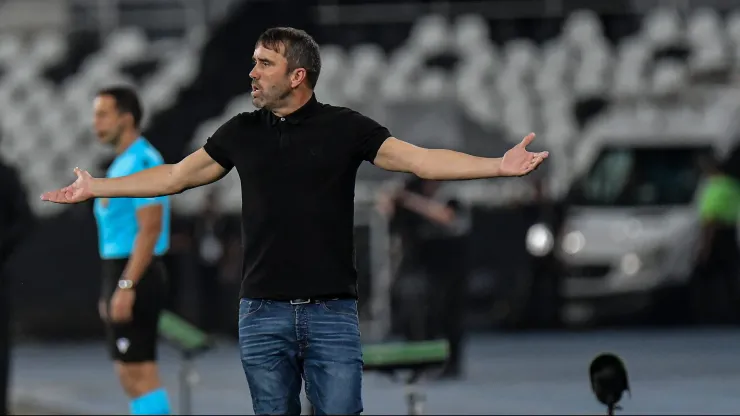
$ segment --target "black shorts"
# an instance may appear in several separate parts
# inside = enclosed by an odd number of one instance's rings
[[[111,358],[116,361],[135,363],[139,362],[156,361],[157,353],[158,324],[160,313],[166,304],[167,288],[167,275],[163,261],[159,258],[154,258],[135,288],[136,294],[131,321],[123,323],[115,323],[105,320],[106,338]],[[114,260],[103,260],[103,277],[101,299],[105,302],[106,310],[110,311],[110,302],[129,259],[116,259]]]

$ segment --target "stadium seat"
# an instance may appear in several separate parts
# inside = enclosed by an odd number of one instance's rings
[[[504,111],[504,122],[506,127],[510,132],[512,136],[523,136],[535,130],[535,115],[533,105],[527,97],[521,96],[514,99],[506,100]]]
[[[565,42],[573,46],[580,47],[588,42],[595,41],[601,41],[603,38],[603,29],[599,18],[592,10],[579,10],[569,15],[564,25],[562,37]]]
[[[732,45],[736,46],[740,45],[740,10],[735,10],[730,12],[726,19],[725,28],[726,37]]]
[[[414,94],[417,98],[421,100],[436,101],[448,96],[449,96],[448,89],[449,91],[452,87],[449,82],[449,77],[445,71],[436,68],[432,69],[428,69],[421,74],[416,90]]]
[[[20,141],[14,138],[14,134],[8,131],[5,131],[2,140],[0,140],[0,154],[7,160],[13,161],[17,159],[20,155],[19,146]]]
[[[545,45],[542,51],[541,63],[535,79],[535,90],[540,94],[546,94],[553,91],[562,91],[565,87],[566,77],[573,64],[572,61],[573,58],[566,44],[559,40],[552,40]]]
[[[345,103],[342,94],[345,82],[351,82],[352,80],[346,51],[338,45],[327,45],[321,49],[322,62],[321,81],[317,86],[315,90],[317,95],[324,102],[335,105],[344,105]]]
[[[28,57],[40,68],[45,68],[57,63],[63,58],[67,51],[67,45],[64,41],[63,37],[60,33],[50,32],[46,32],[35,35],[28,52]]]
[[[604,95],[609,86],[609,73],[612,62],[606,49],[598,46],[591,46],[584,55],[580,63],[574,74],[574,79],[573,88],[577,96],[582,97],[600,95]]]
[[[103,49],[100,53],[101,57],[107,61],[112,62],[113,65],[121,65],[126,63],[133,62],[143,57],[146,53],[148,45],[148,41],[144,31],[136,27],[125,27],[117,30],[108,36]]]
[[[335,45],[328,45],[321,50],[322,68],[322,80],[327,83],[334,85],[340,85],[347,75],[347,62],[345,52],[339,47]]]
[[[475,122],[481,127],[486,130],[493,130],[500,127],[503,115],[501,111],[502,107],[494,95],[484,90],[475,90],[470,92],[461,98],[461,106],[470,120]]]
[[[619,55],[614,74],[612,92],[616,97],[625,98],[633,97],[640,94],[644,85],[644,80],[643,73],[650,56],[649,44],[645,42],[639,37],[632,37],[624,41],[619,48]]]
[[[500,70],[500,63],[492,51],[488,50],[483,50],[479,53],[466,56],[457,66],[453,74],[457,97],[462,98],[478,90],[490,91],[493,92],[496,85],[497,76]]]
[[[538,49],[530,40],[518,39],[507,43],[504,49],[505,58],[505,63],[502,72],[521,78],[531,76],[539,62]]]
[[[650,12],[646,17],[641,28],[642,34],[647,42],[654,48],[669,46],[681,41],[682,39],[682,23],[677,11],[669,8],[664,9],[659,8]]]
[[[26,96],[26,101],[30,107],[47,110],[50,103],[53,103],[55,98],[55,91],[53,86],[45,80],[38,79],[35,83],[28,86]]]
[[[724,42],[723,24],[722,19],[716,10],[708,8],[701,8],[694,11],[687,20],[686,27],[686,36],[688,41],[696,45],[705,45],[717,42]]]
[[[356,102],[365,99],[367,95],[374,92],[380,79],[386,71],[387,61],[385,53],[378,45],[372,44],[360,44],[351,48],[346,58],[347,74],[343,79],[341,83],[341,91],[336,91],[345,97],[348,102]]]
[[[142,91],[142,100],[153,113],[155,113],[174,104],[178,91],[178,87],[172,80],[166,81],[155,83],[150,83],[147,88]]]
[[[0,68],[7,66],[16,60],[23,52],[22,42],[19,36],[11,33],[0,34]]]
[[[33,60],[28,57],[27,54],[21,54],[16,57],[16,59],[7,66],[7,73],[3,80],[9,83],[12,88],[19,88],[24,90],[29,85],[33,84],[37,77],[40,69]]]
[[[407,41],[408,45],[416,50],[425,56],[432,56],[446,51],[451,45],[450,41],[451,36],[449,24],[446,18],[441,15],[432,14],[423,17],[417,20],[412,28],[411,32]]]
[[[696,48],[689,58],[688,64],[692,73],[699,75],[702,74],[729,69],[731,64],[731,58],[722,44],[718,43],[708,43]]]
[[[380,96],[383,101],[391,103],[404,100],[411,96],[413,89],[413,81],[417,79],[418,73],[422,69],[423,59],[421,52],[408,46],[402,46],[394,52],[390,60],[386,73],[382,79],[380,91]]]
[[[493,48],[490,38],[490,32],[487,21],[481,15],[471,14],[457,16],[452,31],[452,48],[461,54],[473,56],[483,49],[489,49]]]
[[[172,85],[181,88],[193,81],[197,74],[199,62],[197,51],[189,48],[183,48],[180,53],[170,57],[163,62],[160,71],[154,74],[159,76],[153,79],[157,82],[169,79],[172,81]]]

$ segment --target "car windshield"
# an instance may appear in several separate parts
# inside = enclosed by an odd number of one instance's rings
[[[597,159],[585,176],[575,184],[572,200],[572,204],[584,206],[649,206],[686,205],[691,203],[702,175],[701,164],[702,157],[709,154],[710,147],[691,147],[607,147],[602,150]]]

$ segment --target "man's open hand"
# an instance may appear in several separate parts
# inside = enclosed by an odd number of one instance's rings
[[[533,171],[549,156],[549,152],[544,152],[534,153],[526,150],[526,146],[530,144],[535,137],[535,133],[530,133],[518,144],[505,153],[501,161],[500,166],[501,176],[523,176]]]
[[[92,198],[93,194],[91,188],[93,178],[89,173],[78,168],[75,168],[74,171],[77,176],[77,180],[72,184],[66,187],[53,191],[47,192],[41,195],[42,200],[56,203],[69,204],[80,203]]]

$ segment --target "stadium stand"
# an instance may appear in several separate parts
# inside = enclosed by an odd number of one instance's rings
[[[740,72],[740,11],[723,15],[711,9],[697,9],[684,16],[670,9],[654,9],[638,23],[635,16],[603,17],[582,9],[563,18],[544,20],[525,37],[512,23],[489,20],[474,14],[450,17],[434,14],[423,16],[411,24],[364,25],[350,32],[337,25],[309,29],[322,44],[323,69],[316,95],[324,102],[350,106],[377,118],[406,140],[432,146],[445,146],[494,155],[531,130],[540,133],[541,146],[554,152],[553,169],[559,179],[585,129],[611,108],[649,96],[671,96],[692,85],[732,84]],[[199,26],[179,37],[169,37],[124,25],[101,41],[94,33],[44,33],[27,38],[10,33],[0,35],[0,152],[19,166],[35,166],[22,172],[32,194],[67,183],[73,166],[97,167],[110,155],[90,138],[90,99],[100,85],[123,81],[140,87],[147,111],[146,132],[171,162],[204,143],[220,124],[238,112],[252,111],[248,75],[252,41],[259,34],[258,28],[243,23],[258,12],[265,26],[281,17],[259,9],[261,2],[246,2],[228,11],[228,16],[211,32]],[[217,185],[227,191],[223,202],[231,212],[239,208],[239,193],[234,174]],[[185,212],[197,209],[205,193],[196,191],[178,197],[176,207]],[[363,165],[359,178],[370,185],[389,176],[377,169]],[[40,215],[51,215],[63,207],[33,202]],[[369,196],[358,190],[358,199]]]

